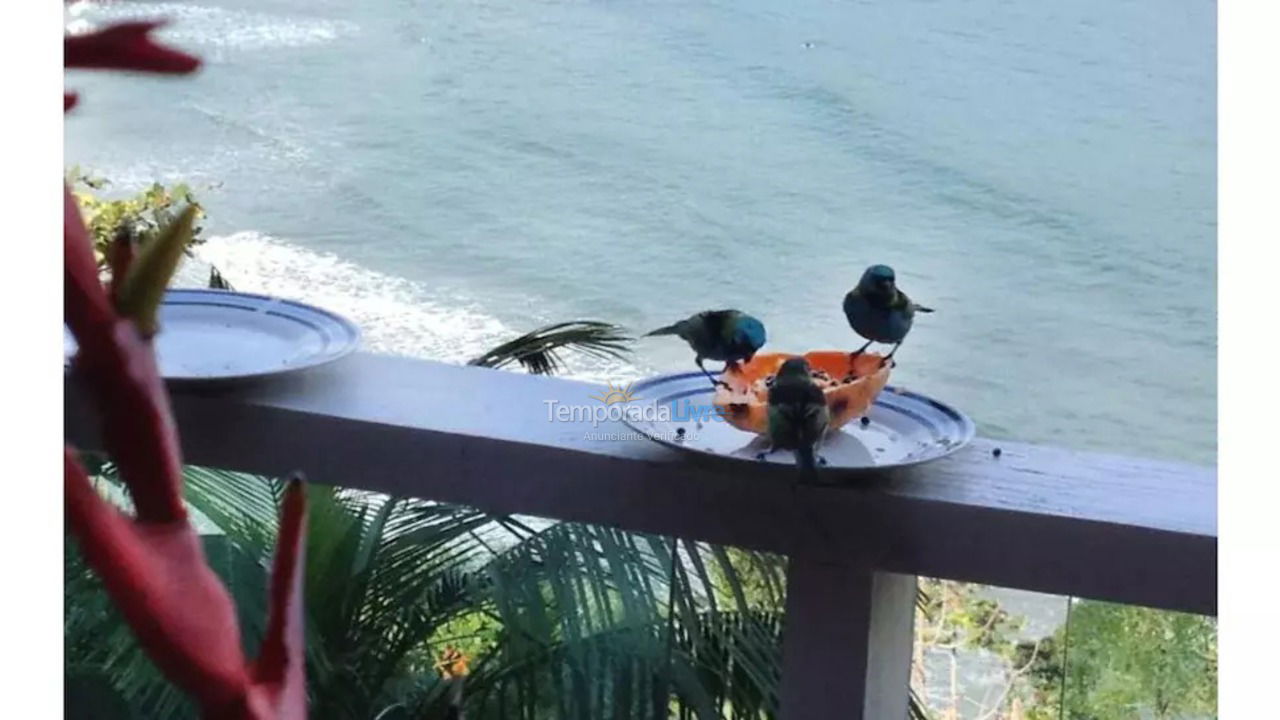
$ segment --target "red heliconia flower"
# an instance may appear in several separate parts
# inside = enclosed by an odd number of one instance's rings
[[[136,515],[128,516],[98,494],[70,447],[64,453],[66,521],[84,556],[143,647],[164,674],[197,701],[205,717],[221,720],[304,720],[306,709],[302,600],[305,500],[300,480],[291,481],[285,496],[270,590],[267,628],[257,660],[248,663],[242,652],[234,602],[205,559],[199,536],[189,522],[182,498],[182,458],[167,394],[151,346],[131,317],[120,315],[112,300],[118,288],[108,291],[99,280],[91,239],[69,189],[64,186],[64,318],[79,345],[72,369],[87,388],[101,416],[104,448],[110,453],[132,498]],[[152,44],[146,34],[156,23],[127,23],[66,41],[68,66],[187,72],[199,65],[193,57]],[[129,247],[116,246],[109,261],[117,272],[129,273],[132,257]],[[64,108],[74,104],[74,96],[64,96]]]
[[[157,44],[150,38],[149,33],[164,23],[154,21],[134,21],[115,24],[94,32],[64,38],[64,67],[71,68],[132,70],[161,73],[190,73],[199,67],[200,61],[191,55]]]
[[[131,70],[171,74],[184,74],[193,72],[201,65],[198,58],[154,42],[149,33],[164,24],[156,21],[134,21],[114,24],[103,29],[81,35],[64,37],[64,68]],[[64,113],[77,104],[78,98],[75,93],[64,93]]]

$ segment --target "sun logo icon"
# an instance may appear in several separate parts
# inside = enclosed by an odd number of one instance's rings
[[[614,386],[611,381],[607,386],[607,390],[598,395],[591,395],[592,398],[600,401],[606,405],[629,402],[634,399],[632,392],[632,385],[635,383],[630,383],[625,386]]]

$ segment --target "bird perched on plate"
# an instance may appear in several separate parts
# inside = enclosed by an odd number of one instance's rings
[[[824,394],[811,377],[810,367],[805,358],[796,356],[786,360],[777,373],[768,393],[767,432],[770,448],[756,457],[762,460],[776,449],[788,449],[794,452],[797,464],[806,476],[816,479],[816,464],[826,464],[816,453],[816,447],[826,434],[831,418]]]
[[[686,341],[695,353],[695,361],[704,374],[715,384],[724,385],[722,381],[715,380],[702,363],[707,359],[726,362],[725,369],[736,363],[749,361],[766,342],[765,326],[757,319],[737,310],[730,310],[704,311],[668,326],[651,331],[645,336],[676,335]]]
[[[886,363],[892,358],[910,330],[916,312],[933,313],[933,309],[915,303],[896,286],[894,270],[888,266],[879,264],[868,267],[864,272],[857,286],[846,294],[843,304],[844,313],[852,329],[868,341],[852,355],[860,355],[874,342],[893,344],[894,348],[882,362]]]

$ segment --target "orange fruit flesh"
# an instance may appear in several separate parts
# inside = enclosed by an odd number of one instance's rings
[[[881,367],[882,355],[866,353],[851,358],[849,351],[812,351],[803,354],[815,376],[810,375],[824,393],[831,416],[830,428],[835,429],[865,414],[888,381],[892,364]],[[730,388],[718,386],[713,401],[730,424],[742,430],[762,434],[767,433],[768,382],[791,354],[779,353],[757,354],[750,362],[739,365],[725,372],[722,379]]]

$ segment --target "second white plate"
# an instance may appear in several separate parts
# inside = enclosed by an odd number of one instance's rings
[[[247,380],[300,370],[332,362],[357,350],[361,332],[349,320],[328,311],[298,302],[261,295],[220,290],[176,289],[167,292],[159,314],[160,331],[153,342],[161,375],[167,380],[178,382],[201,382]],[[67,359],[75,352],[75,343],[69,332],[64,330]]]

